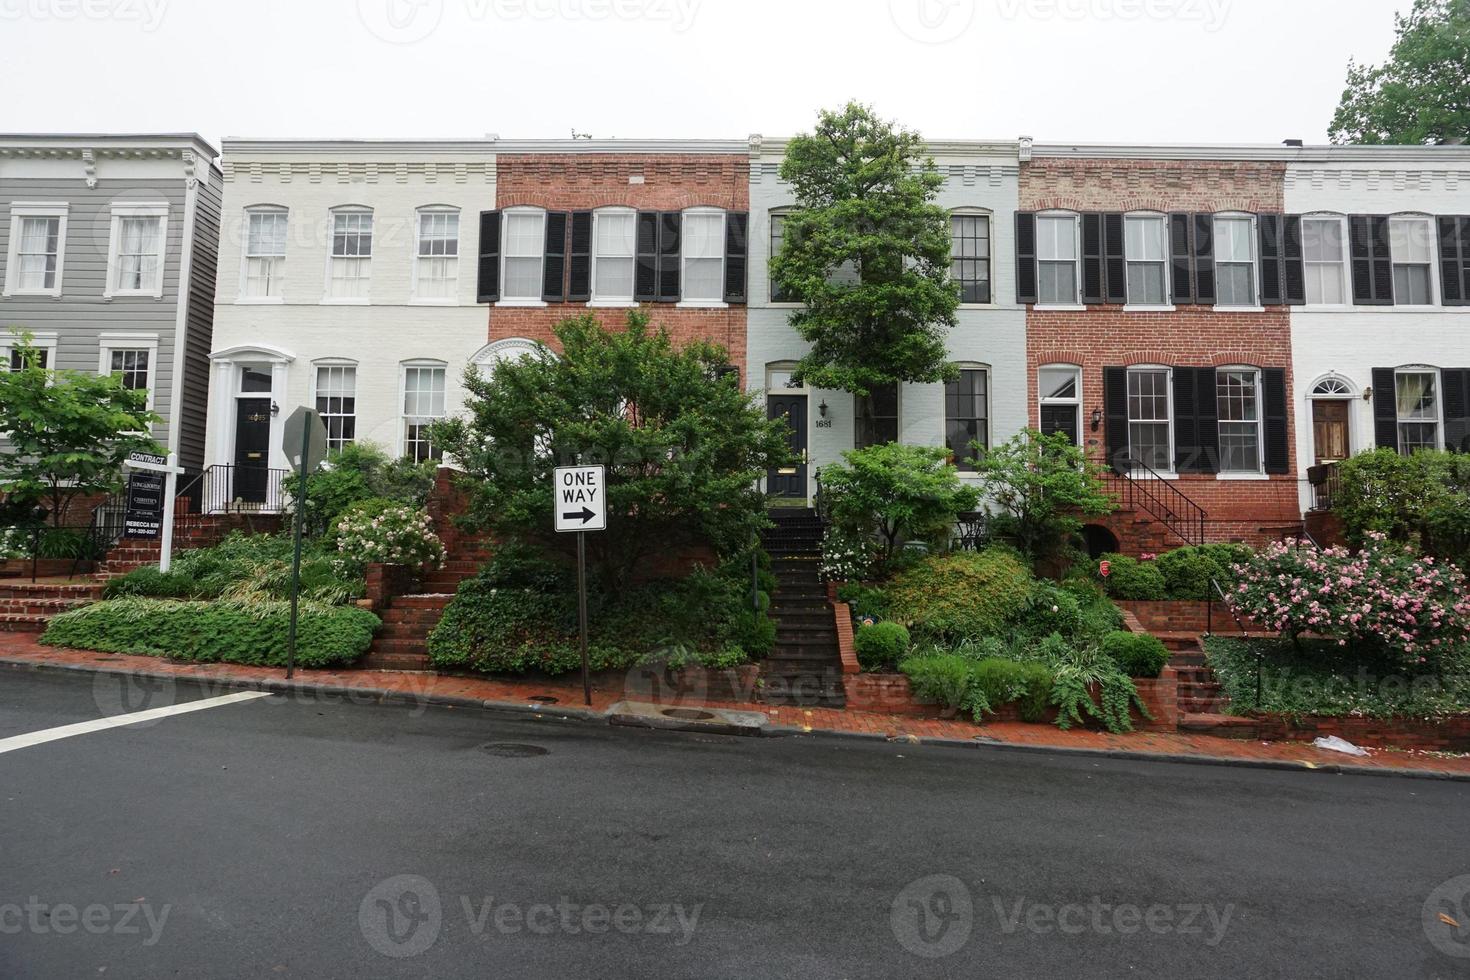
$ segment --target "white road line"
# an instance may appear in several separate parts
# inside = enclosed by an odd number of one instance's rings
[[[269,692],[257,691],[245,691],[231,694],[73,724],[0,739],[0,754],[11,751],[69,737],[155,720],[174,715],[182,714],[270,696]]]

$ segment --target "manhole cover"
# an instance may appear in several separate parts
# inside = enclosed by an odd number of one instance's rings
[[[664,716],[682,720],[711,720],[716,717],[713,713],[701,710],[684,708],[671,708],[660,711]]]
[[[550,704],[558,703],[558,697],[547,695],[533,695],[528,700],[535,702]]]
[[[508,758],[524,758],[545,755],[549,750],[541,746],[522,743],[486,743],[479,746],[480,751],[493,756]]]

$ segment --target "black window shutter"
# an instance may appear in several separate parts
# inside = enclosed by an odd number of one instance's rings
[[[1381,448],[1398,449],[1398,437],[1396,407],[1396,390],[1395,371],[1391,368],[1372,368],[1371,373],[1373,392],[1373,409],[1375,433],[1375,444]]]
[[[1192,253],[1195,290],[1195,301],[1202,305],[1213,305],[1216,300],[1216,281],[1213,257],[1213,214],[1196,212],[1193,216],[1193,248]]]
[[[1264,469],[1267,474],[1285,474],[1289,472],[1288,420],[1285,374],[1284,368],[1265,368],[1262,373],[1264,401],[1263,423],[1264,437]]]
[[[1446,449],[1455,452],[1470,452],[1470,368],[1441,369],[1441,378],[1444,406],[1444,444]]]
[[[681,212],[661,212],[659,216],[658,255],[658,284],[657,301],[662,302],[677,302],[680,297],[680,240],[682,224]]]
[[[551,211],[546,214],[546,224],[542,299],[549,302],[561,302],[565,295],[565,277],[568,212]]]
[[[591,263],[593,215],[591,211],[577,211],[571,213],[570,269],[567,294],[567,300],[575,302],[585,302],[591,299]]]
[[[1105,427],[1105,440],[1108,464],[1117,472],[1124,473],[1130,470],[1129,451],[1127,376],[1126,367],[1104,367],[1103,372]]]
[[[1196,377],[1196,389],[1199,394],[1196,405],[1196,416],[1198,436],[1197,443],[1199,452],[1197,472],[1214,473],[1219,471],[1218,404],[1216,369],[1210,366],[1191,369],[1186,368],[1178,370],[1192,370]]]
[[[1103,265],[1103,215],[1099,213],[1084,213],[1081,217],[1081,238],[1082,278],[1081,299],[1084,304],[1100,304],[1104,302]]]
[[[500,263],[501,212],[497,211],[480,211],[478,254],[477,287],[477,303],[495,302],[500,296]]]
[[[634,299],[640,302],[654,302],[657,298],[658,272],[658,257],[657,240],[659,221],[659,213],[654,211],[639,211],[636,220],[636,247]]]
[[[1120,213],[1108,213],[1103,216],[1105,298],[1109,304],[1123,304],[1127,302],[1127,284],[1124,231],[1124,215]]]
[[[1305,301],[1305,288],[1304,257],[1300,215],[1286,215],[1284,219],[1282,240],[1284,301],[1290,305],[1303,305]]]
[[[1438,218],[1440,245],[1442,297],[1445,306],[1470,305],[1470,217],[1442,216]]]
[[[1015,217],[1016,231],[1016,303],[1021,304],[1035,304],[1038,300],[1035,212],[1017,212]]]
[[[1349,218],[1353,295],[1354,305],[1393,305],[1392,263],[1389,235],[1389,219],[1385,216],[1354,215]]]
[[[1213,389],[1202,391],[1198,389],[1198,374],[1193,368],[1177,368],[1172,371],[1174,444],[1175,450],[1174,468],[1178,473],[1199,472],[1199,467],[1197,406],[1204,399],[1212,397]]]
[[[1263,306],[1282,305],[1285,301],[1284,276],[1283,216],[1279,214],[1263,213],[1257,215],[1261,293],[1260,301]]]
[[[1172,302],[1177,305],[1194,304],[1193,272],[1191,260],[1191,216],[1186,213],[1170,213],[1169,218],[1169,229],[1172,289]]]
[[[730,212],[726,214],[725,269],[724,300],[728,303],[745,303],[747,295],[747,256],[748,212]]]

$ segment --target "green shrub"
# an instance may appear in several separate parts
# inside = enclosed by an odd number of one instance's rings
[[[1030,570],[1012,551],[992,548],[982,552],[960,552],[926,557],[910,569],[895,577],[889,588],[889,618],[907,625],[915,635],[927,640],[952,642],[997,633],[1024,608],[1032,586]]]
[[[952,655],[909,657],[900,664],[899,670],[909,678],[912,693],[921,700],[938,703],[957,710],[965,703],[971,686],[975,661],[962,656]]]
[[[346,445],[329,455],[324,466],[308,476],[306,491],[305,526],[312,535],[329,530],[349,507],[370,499],[385,499],[416,508],[423,507],[433,486],[437,464],[431,460],[421,464],[402,458],[390,458],[384,450],[368,442],[356,442]],[[292,480],[284,488],[293,507],[298,483]]]
[[[889,603],[887,594],[883,589],[856,582],[850,582],[838,589],[837,599],[848,604],[851,612],[857,618],[871,617],[875,619],[881,619],[887,616]]]
[[[1100,645],[1101,652],[1115,663],[1128,677],[1141,678],[1157,678],[1171,656],[1163,643],[1154,636],[1123,631],[1115,631],[1104,637]]]
[[[112,652],[155,655],[196,662],[225,662],[251,665],[282,666],[286,665],[289,605],[281,602],[263,603],[248,608],[232,603],[130,597],[102,602],[51,618],[41,642],[51,645]],[[372,612],[358,608],[305,603],[301,607],[298,626],[297,664],[304,667],[340,666],[350,664],[368,650],[380,621]]]
[[[1110,554],[1102,557],[1110,564],[1110,573],[1104,581],[1108,593],[1111,597],[1124,600],[1155,601],[1164,599],[1167,592],[1164,579],[1158,567],[1152,562],[1144,562],[1124,555]]]
[[[1008,702],[1016,702],[1022,720],[1033,723],[1041,721],[1046,711],[1054,680],[1053,672],[1046,664],[1034,662],[1019,662],[1001,659],[988,659],[976,663],[973,675],[972,704],[978,704],[983,700],[990,710]]]
[[[293,542],[289,537],[260,534],[249,535],[236,531],[213,547],[182,551],[175,557],[170,573],[163,573],[155,566],[144,567],[109,581],[104,594],[109,598],[132,596],[190,599],[232,597],[247,603],[289,599]],[[314,542],[304,551],[301,567],[301,596],[309,601],[339,604],[366,593],[360,565]]]
[[[1095,594],[1090,600],[1082,604],[1079,611],[1080,619],[1079,627],[1075,635],[1078,642],[1084,644],[1098,641],[1106,634],[1123,627],[1124,623],[1121,610],[1110,600],[1100,594]]]
[[[1025,605],[1014,623],[1018,635],[1025,637],[1043,637],[1053,633],[1072,636],[1077,634],[1082,624],[1081,606],[1073,595],[1047,580],[1036,580]]]
[[[881,622],[876,624],[859,627],[854,637],[854,646],[859,663],[864,671],[871,672],[893,670],[911,646],[909,632],[900,624],[893,622]]]
[[[1201,600],[1216,597],[1210,584],[1212,578],[1227,592],[1235,578],[1232,566],[1250,561],[1252,550],[1242,545],[1217,543],[1181,548],[1159,555],[1153,563],[1162,576],[1167,598],[1178,600]]]

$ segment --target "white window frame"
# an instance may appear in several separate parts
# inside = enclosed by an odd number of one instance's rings
[[[592,216],[591,241],[591,257],[589,275],[590,306],[617,307],[632,307],[637,305],[634,298],[637,287],[637,244],[638,228],[637,209],[624,206],[612,206],[595,209]],[[614,295],[597,292],[598,276],[598,266],[603,258],[598,249],[600,223],[611,216],[630,219],[632,231],[630,253],[626,256],[607,256],[608,260],[628,261],[630,273],[627,293]]]
[[[1082,278],[1081,261],[1081,216],[1078,212],[1063,210],[1049,210],[1037,213],[1036,250],[1037,301],[1035,308],[1041,310],[1080,310],[1086,308],[1081,301]],[[1043,220],[1051,220],[1066,219],[1071,222],[1073,242],[1073,269],[1074,291],[1070,302],[1059,300],[1047,301],[1042,298],[1042,267],[1045,262],[1061,264],[1063,260],[1042,258],[1040,247],[1040,230],[1039,223]]]
[[[683,210],[681,218],[680,251],[680,300],[676,306],[691,308],[725,308],[729,305],[724,300],[724,289],[726,262],[725,244],[728,225],[728,212],[721,208],[707,207],[694,207]],[[720,227],[716,239],[720,271],[717,279],[719,296],[712,298],[687,298],[686,293],[688,281],[687,266],[691,257],[687,254],[687,220],[689,216],[701,217],[716,216],[720,217]],[[696,261],[711,261],[713,256],[693,256]]]
[[[996,305],[996,286],[995,277],[996,265],[995,254],[996,238],[995,234],[996,224],[993,213],[983,208],[967,207],[951,209],[949,213],[951,253],[953,253],[954,230],[953,218],[984,218],[986,223],[986,232],[987,254],[984,260],[986,268],[990,299],[983,303],[974,303],[961,300],[961,307],[968,309],[982,309],[991,308]],[[951,271],[956,257],[951,254]]]
[[[791,375],[795,370],[799,362],[792,360],[767,362],[765,376],[765,390],[769,393],[803,394],[809,391],[804,382],[795,386],[783,386],[778,388],[773,386],[773,377],[778,374]]]
[[[397,446],[398,458],[407,458],[408,445],[407,428],[410,419],[439,419],[448,417],[449,392],[448,381],[447,362],[436,359],[411,359],[400,362],[399,373],[397,412],[398,423]],[[406,413],[407,374],[410,369],[437,369],[444,374],[444,415],[410,415]]]
[[[103,294],[106,299],[118,297],[151,297],[156,299],[162,297],[167,249],[169,208],[167,202],[140,202],[112,205],[106,277]],[[126,218],[152,218],[157,220],[159,226],[158,245],[156,256],[157,270],[154,284],[150,288],[132,289],[119,289],[116,284],[119,271],[122,222]]]
[[[32,331],[31,346],[46,351],[46,370],[54,370],[58,367],[56,363],[58,340],[58,334],[54,331]],[[7,330],[0,330],[0,371],[9,372],[12,352],[16,345],[14,336]]]
[[[1310,309],[1352,309],[1351,249],[1347,215],[1332,212],[1317,212],[1302,215],[1302,231],[1304,279],[1304,306]],[[1341,247],[1340,258],[1337,264],[1342,286],[1342,303],[1312,302],[1310,298],[1310,283],[1314,267],[1328,266],[1334,263],[1313,261],[1306,257],[1306,226],[1308,222],[1334,223],[1338,225]]]
[[[1391,393],[1395,408],[1395,451],[1403,454],[1402,441],[1399,428],[1405,421],[1397,412],[1397,379],[1402,375],[1431,375],[1434,380],[1435,402],[1435,416],[1433,421],[1435,429],[1435,445],[1431,448],[1444,449],[1444,393],[1441,373],[1438,367],[1423,365],[1404,365],[1394,369],[1395,388]],[[1409,421],[1427,422],[1426,419]],[[1381,397],[1375,390],[1374,397]]]
[[[495,305],[513,307],[544,307],[549,304],[543,299],[545,270],[545,241],[547,214],[546,209],[532,206],[516,206],[502,209],[500,253],[500,298]],[[510,296],[507,292],[508,285],[507,264],[511,258],[531,258],[530,254],[512,256],[509,251],[511,216],[532,215],[539,216],[540,228],[537,237],[538,272],[534,296]]]
[[[371,300],[374,253],[378,244],[378,230],[375,211],[370,206],[349,204],[336,206],[329,209],[326,233],[326,248],[327,254],[322,305],[369,305]],[[371,240],[368,255],[338,256],[334,254],[335,244],[335,228],[338,215],[365,214],[370,219],[368,234]],[[333,270],[337,259],[366,260],[367,275],[358,278],[365,281],[364,292],[362,296],[333,296]]]
[[[1044,406],[1073,406],[1076,415],[1078,447],[1086,447],[1086,438],[1082,414],[1083,399],[1084,373],[1081,366],[1077,364],[1059,362],[1038,365],[1036,369],[1037,391],[1037,404],[1038,410],[1036,418],[1038,432],[1041,424],[1040,409]],[[1040,382],[1040,373],[1045,370],[1066,371],[1071,372],[1075,380],[1075,396],[1071,398],[1049,397],[1044,394]]]
[[[359,442],[356,432],[356,421],[361,418],[357,408],[360,366],[357,360],[345,357],[324,357],[312,361],[308,397],[308,404],[315,408],[319,394],[320,370],[324,368],[331,369],[352,369],[354,373],[354,410],[352,414],[354,420],[354,436],[352,442]],[[334,417],[345,417],[343,414]],[[324,421],[327,416],[323,414]]]
[[[1254,214],[1242,212],[1222,212],[1213,214],[1211,223],[1212,261],[1215,272],[1216,299],[1213,307],[1221,310],[1240,311],[1260,311],[1264,309],[1261,304],[1260,259],[1259,253],[1257,220]],[[1218,224],[1222,221],[1233,221],[1248,224],[1247,239],[1250,255],[1250,268],[1251,297],[1249,303],[1221,303],[1220,298],[1220,266],[1225,265],[1233,266],[1244,264],[1238,261],[1222,262],[1220,258]]]
[[[1218,445],[1221,437],[1220,426],[1227,424],[1249,424],[1236,420],[1227,420],[1219,417],[1219,377],[1221,372],[1251,372],[1254,379],[1254,393],[1257,466],[1253,469],[1226,469],[1224,465],[1224,450],[1220,448],[1218,477],[1222,479],[1246,479],[1265,475],[1264,406],[1263,372],[1261,368],[1252,365],[1236,364],[1215,367],[1216,381],[1214,386],[1216,402],[1217,428],[1216,437]]]
[[[114,351],[145,350],[149,352],[148,384],[146,408],[150,411],[154,410],[157,385],[159,334],[152,332],[134,332],[108,331],[99,334],[99,357],[98,372],[99,376],[111,374],[111,356]]]
[[[25,202],[17,201],[10,204],[10,222],[9,245],[3,291],[3,296],[41,296],[60,297],[62,290],[69,205],[65,202]],[[24,218],[58,218],[57,254],[53,288],[22,288],[19,283],[19,258],[20,230]]]
[[[1412,310],[1437,308],[1440,304],[1440,258],[1438,250],[1438,235],[1434,217],[1423,213],[1412,212],[1390,215],[1389,220],[1389,237],[1392,244],[1394,226],[1411,223],[1423,226],[1428,247],[1428,303],[1399,303],[1396,271],[1399,266],[1419,263],[1401,263],[1391,249],[1390,262],[1394,275],[1394,306]]]
[[[289,232],[290,212],[286,206],[270,204],[249,205],[243,211],[244,219],[241,231],[241,260],[239,290],[236,303],[243,305],[276,305],[284,303],[285,268],[289,245]],[[285,216],[287,224],[287,251],[273,258],[279,259],[280,273],[275,279],[280,285],[280,293],[276,295],[252,295],[248,290],[250,259],[250,225],[253,215],[278,214]]]
[[[1166,418],[1162,420],[1136,420],[1151,424],[1161,421],[1165,424],[1167,435],[1167,466],[1152,468],[1163,477],[1171,478],[1175,477],[1175,412],[1173,401],[1172,368],[1166,365],[1156,364],[1136,364],[1127,366],[1125,379],[1130,379],[1135,372],[1163,372],[1166,401]],[[1129,458],[1134,459],[1132,439],[1132,426],[1135,421],[1131,413],[1131,389],[1129,393],[1129,406],[1127,414]]]
[[[414,242],[412,260],[410,303],[415,305],[452,306],[460,305],[459,297],[461,281],[463,230],[461,209],[451,205],[426,205],[416,209],[414,213]],[[449,258],[448,254],[436,256],[425,256],[420,253],[422,240],[422,220],[425,215],[452,215],[455,220],[455,252],[453,257],[455,261],[455,273],[452,279],[445,280],[450,284],[448,296],[425,296],[420,294],[420,271],[425,259]]]
[[[1167,214],[1155,211],[1136,211],[1124,213],[1124,231],[1125,311],[1173,311],[1175,307],[1171,300],[1172,295],[1170,231]],[[1146,220],[1156,222],[1160,228],[1160,238],[1163,254],[1160,260],[1134,258],[1127,253],[1128,222]],[[1135,301],[1131,294],[1129,270],[1132,264],[1156,264],[1162,267],[1162,301],[1157,303]]]

